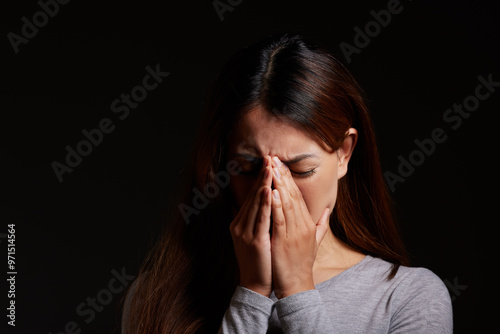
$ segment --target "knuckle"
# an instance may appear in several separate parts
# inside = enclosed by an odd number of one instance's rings
[[[260,238],[256,237],[257,238],[253,238],[249,243],[250,246],[255,249],[259,249],[262,241],[261,240]]]
[[[261,185],[257,188],[256,197],[257,198],[259,199],[260,197],[261,194],[262,196],[263,191],[266,187],[265,185]]]
[[[262,185],[259,189],[259,194],[262,196],[266,188],[268,188],[268,186],[264,185]]]
[[[295,190],[297,199],[299,200],[303,200],[303,196],[301,191],[300,190],[296,188]]]
[[[310,224],[305,224],[305,228],[303,233],[304,233],[305,236],[309,236],[315,231],[315,227],[313,230],[313,226]]]
[[[252,202],[252,208],[257,209],[259,207],[260,203],[261,202],[256,199],[255,198]]]
[[[273,225],[274,224],[277,226],[283,226],[284,224],[284,220],[280,219],[276,219],[273,221]]]
[[[230,232],[233,237],[239,237],[240,233],[239,229],[235,226],[230,226]]]
[[[282,204],[281,201],[274,201],[273,204],[274,207],[278,209],[282,208]]]
[[[252,207],[256,208],[260,206],[260,196],[257,195],[261,193],[260,192],[259,190],[254,197],[252,201]]]
[[[306,229],[301,229],[297,234],[297,239],[301,241],[302,243],[305,240],[309,239],[310,235],[310,231],[309,231]]]
[[[301,200],[302,198],[302,194],[296,187],[292,187],[289,191],[289,196],[294,200]]]
[[[294,206],[292,201],[287,201],[283,203],[283,207],[285,210],[289,210],[293,209]]]
[[[253,236],[248,234],[249,233],[243,233],[240,238],[241,238],[241,239],[244,243],[248,245],[252,245],[253,241]]]

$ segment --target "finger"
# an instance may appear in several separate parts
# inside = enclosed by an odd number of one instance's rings
[[[257,192],[259,192],[259,188],[264,185],[267,185],[266,175],[265,171],[270,165],[269,159],[266,159],[267,156],[263,158],[263,162],[261,167],[259,171],[258,177],[252,188],[250,189],[249,196],[256,195]]]
[[[273,180],[276,189],[278,189],[286,222],[287,230],[296,228],[298,224],[302,223],[296,218],[301,216],[301,206],[302,196],[300,191],[296,185],[287,166],[280,161],[277,157],[273,157]]]
[[[286,238],[286,228],[285,217],[282,208],[282,204],[279,191],[275,188],[272,192],[272,203],[271,210],[273,219],[272,234],[272,238]]]
[[[264,175],[266,170],[268,171],[268,175],[263,179],[263,185],[269,187],[271,187],[272,183],[272,166],[271,157],[267,155],[264,158],[263,165]]]
[[[262,199],[261,204],[254,231],[255,235],[264,235],[269,234],[271,214],[271,187],[264,187],[262,193]]]
[[[263,173],[263,177],[261,180],[260,185],[251,202],[248,207],[247,212],[246,218],[242,219],[246,221],[244,229],[247,233],[255,233],[255,224],[260,211],[262,206],[267,200],[267,194],[264,200],[264,193],[268,187],[269,188],[271,187],[266,185],[270,183],[271,175],[270,169],[265,169]]]
[[[317,245],[319,246],[325,236],[329,226],[330,209],[326,208],[323,213],[321,217],[319,219],[316,225],[316,237]]]
[[[259,173],[257,182],[254,183],[247,195],[245,200],[239,209],[235,217],[230,225],[230,228],[241,231],[247,229],[247,224],[249,220],[249,215],[253,216],[251,220],[254,220],[257,212],[260,205],[260,196],[259,196],[261,189],[259,189],[265,176],[265,169],[267,161],[262,164],[263,165]]]
[[[283,186],[280,188],[286,188],[287,190],[282,197],[288,196],[293,205],[293,211],[285,210],[285,217],[287,217],[287,212],[293,215],[296,228],[312,228],[315,226],[315,222],[311,219],[306,218],[311,216],[307,205],[302,195],[302,193],[296,183],[289,169],[285,164],[281,163],[282,164],[277,164],[279,169],[281,172],[281,177]],[[279,158],[275,157],[277,162],[280,162]],[[283,207],[287,209],[287,205],[284,204]],[[287,199],[283,199],[283,203],[285,203]],[[305,225],[310,223],[310,226]],[[287,221],[287,227],[288,225],[288,219]]]
[[[290,171],[286,164],[282,163],[279,159],[279,158],[275,156],[275,157],[272,158],[272,162],[273,168],[277,168],[279,172],[279,178],[280,184],[284,185],[289,188],[289,191],[292,196],[297,196],[301,195],[300,190],[296,184]]]
[[[249,193],[249,197],[254,196],[254,201],[247,204],[251,209],[250,203],[252,203],[254,207],[259,206],[260,202],[260,198],[261,192],[263,187],[271,187],[272,183],[272,178],[271,171],[272,173],[272,168],[269,156],[264,156],[262,167],[259,174],[259,177],[253,188]]]

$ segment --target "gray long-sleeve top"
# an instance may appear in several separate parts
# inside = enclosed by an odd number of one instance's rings
[[[345,333],[388,333],[395,334],[404,333],[447,334],[453,331],[452,309],[450,296],[443,282],[434,273],[427,269],[401,266],[393,279],[387,280],[392,265],[388,262],[367,255],[362,261],[330,279],[315,285],[315,289],[294,294],[278,300],[274,293],[268,298],[241,286],[237,287],[223,319],[219,334],[248,333],[254,334],[265,333],[298,333],[302,334]]]

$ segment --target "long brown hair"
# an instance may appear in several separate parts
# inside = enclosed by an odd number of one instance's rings
[[[237,267],[229,227],[232,217],[230,209],[233,200],[229,188],[216,179],[216,175],[227,170],[226,148],[228,135],[245,112],[258,105],[274,116],[291,122],[333,149],[337,149],[345,138],[346,131],[351,127],[358,129],[358,142],[349,163],[349,172],[339,181],[338,198],[330,219],[330,226],[335,236],[358,251],[393,263],[393,269],[388,275],[388,280],[394,276],[399,266],[408,264],[406,253],[395,222],[390,196],[383,179],[373,126],[360,88],[347,69],[328,52],[306,42],[298,35],[284,34],[266,40],[238,52],[226,63],[213,84],[190,163],[184,173],[185,180],[178,192],[179,198],[171,203],[171,210],[163,234],[144,262],[126,306],[128,314],[124,325],[128,333],[216,333],[238,281]],[[208,184],[219,185],[219,194],[200,202],[200,196]]]

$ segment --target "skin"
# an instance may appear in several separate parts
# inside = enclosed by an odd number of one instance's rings
[[[238,207],[234,208],[235,217],[231,223],[230,228],[240,273],[240,285],[268,297],[273,290],[279,299],[303,291],[314,289],[314,285],[331,278],[362,260],[365,255],[355,251],[336,238],[329,227],[328,219],[336,203],[338,180],[346,174],[349,160],[356,144],[357,130],[350,128],[342,145],[335,151],[310,136],[302,130],[282,120],[271,117],[262,107],[256,107],[245,115],[232,132],[228,149],[230,159],[237,161],[244,172],[231,178],[230,187]]]

